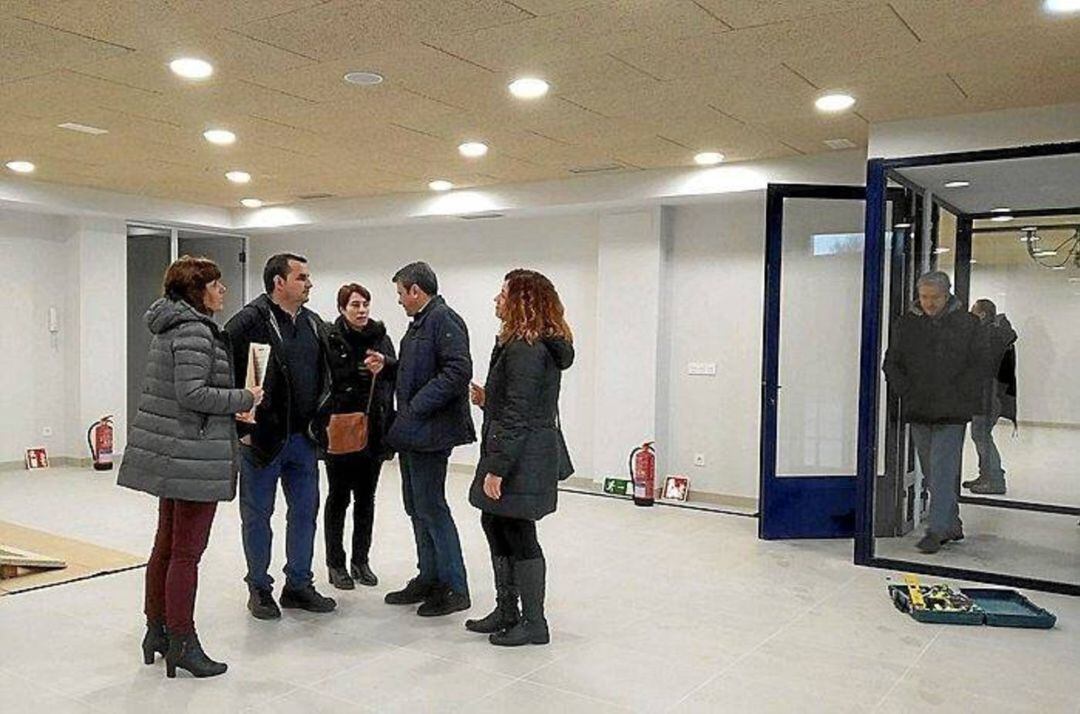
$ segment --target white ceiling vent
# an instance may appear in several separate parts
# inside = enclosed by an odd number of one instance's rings
[[[824,143],[831,149],[836,150],[851,149],[856,147],[856,144],[845,138],[835,139],[825,140]]]

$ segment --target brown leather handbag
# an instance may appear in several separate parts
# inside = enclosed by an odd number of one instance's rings
[[[341,455],[360,452],[366,449],[368,443],[369,417],[374,395],[377,375],[373,375],[367,406],[365,412],[358,412],[339,414],[332,414],[327,428],[327,438],[328,442],[327,453],[331,455]]]

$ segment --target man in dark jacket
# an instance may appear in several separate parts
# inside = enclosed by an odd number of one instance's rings
[[[993,439],[992,430],[1001,417],[1011,420],[1015,427],[1017,414],[1016,350],[1017,334],[1004,314],[998,312],[995,304],[986,298],[975,301],[970,312],[979,320],[980,328],[984,334],[983,340],[987,347],[987,365],[989,369],[984,377],[980,411],[972,419],[971,435],[978,454],[979,478],[963,482],[963,486],[976,494],[987,495],[1002,495],[1006,493],[1005,472],[1002,466],[1000,454]]]
[[[957,497],[959,486],[962,450],[967,422],[979,411],[984,357],[977,320],[951,293],[951,281],[946,273],[935,271],[918,278],[918,299],[910,313],[901,317],[890,340],[884,363],[884,371],[889,384],[900,396],[903,417],[911,426],[911,433],[920,464],[931,494],[928,529],[916,548],[925,553],[936,553],[945,542],[962,540],[963,536]]]
[[[445,484],[449,457],[453,447],[476,441],[469,403],[469,387],[472,371],[467,325],[438,294],[437,276],[427,263],[417,262],[403,267],[394,277],[401,306],[412,321],[400,344],[396,386],[397,412],[387,436],[390,446],[398,451],[405,509],[412,522],[417,549],[419,574],[401,590],[385,595],[387,604],[422,604],[417,612],[422,616],[440,616],[470,608],[471,604],[458,532],[445,497]]]
[[[231,318],[224,328],[232,342],[237,384],[245,384],[250,344],[257,343],[271,346],[263,384],[266,397],[254,413],[254,423],[238,420],[241,448],[240,507],[249,592],[248,608],[257,619],[278,619],[281,613],[272,595],[273,578],[268,573],[271,560],[272,533],[270,523],[280,479],[288,506],[286,521],[286,582],[281,595],[281,607],[328,613],[336,608],[334,600],[318,594],[313,585],[312,562],[319,501],[317,451],[310,434],[310,424],[330,392],[329,372],[319,337],[321,318],[305,307],[312,285],[306,258],[290,254],[273,255],[265,265],[263,277],[266,291]]]

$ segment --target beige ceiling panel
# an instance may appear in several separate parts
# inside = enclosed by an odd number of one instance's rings
[[[363,131],[381,123],[389,122],[402,123],[419,116],[455,113],[457,109],[400,88],[386,87],[380,85],[353,99],[286,108],[260,113],[266,118],[303,129],[319,132]]]
[[[850,82],[869,83],[903,77],[938,75],[950,73],[983,74],[989,77],[1007,75],[1013,67],[1053,58],[1068,59],[1080,65],[1080,44],[1076,40],[1076,27],[1068,23],[1048,23],[1038,27],[1022,26],[1009,31],[925,41],[902,53],[865,58],[857,63],[823,55],[797,60],[789,63],[801,73],[820,85],[842,87]]]
[[[685,155],[687,160],[700,151],[716,151],[724,154],[728,160],[742,160],[787,154],[789,150],[773,137],[751,126],[734,121],[707,109],[703,114],[658,122],[655,127],[657,136],[670,140],[687,148]]]
[[[597,55],[640,44],[698,36],[724,27],[696,4],[683,0],[656,2],[649,0],[608,0],[558,14],[539,17],[526,22],[493,27],[475,32],[455,34],[445,33],[433,40],[433,44],[449,52],[489,68],[513,72],[543,62],[560,62],[569,58]]]
[[[527,19],[531,16],[511,4],[495,0],[411,0],[405,3],[398,0],[332,0],[325,3],[242,25],[236,29],[248,36],[288,50],[324,61],[377,49],[397,46],[406,39],[421,39],[441,33],[464,32]]]
[[[270,18],[320,4],[326,0],[164,0],[166,4],[177,13],[190,18],[195,22],[210,24],[223,27],[229,27],[263,19]]]
[[[175,96],[177,101],[197,100],[200,95],[224,82],[240,79],[260,82],[281,72],[314,64],[313,60],[250,39],[228,31],[203,29],[183,37],[175,36],[169,42],[150,49],[99,61],[76,68],[83,73]],[[195,83],[186,81],[174,75],[168,68],[168,62],[179,56],[198,56],[211,62],[215,68],[215,75],[208,80]]]
[[[865,146],[868,135],[868,123],[851,113],[837,116],[810,115],[802,119],[790,119],[756,123],[754,127],[790,147],[806,154],[821,153],[829,149],[823,142],[833,139],[847,139],[859,146]]]
[[[604,0],[511,0],[513,4],[534,15],[550,15],[602,4]]]
[[[697,0],[700,4],[726,23],[736,28],[740,28],[784,22],[816,15],[824,15],[861,9],[873,4],[878,4],[881,0]]]
[[[1045,25],[1047,16],[1040,3],[1029,0],[965,0],[961,2],[942,2],[930,0],[891,0],[891,5],[904,20],[923,41],[970,36],[993,32],[1010,32],[1025,25]],[[1070,19],[1075,31],[1080,31],[1080,22],[1075,18]],[[1070,18],[1061,18],[1062,23],[1068,23]]]
[[[80,36],[131,49],[144,49],[167,43],[184,36],[195,26],[191,17],[173,11],[167,3],[156,0],[5,0],[4,4],[14,6],[12,14],[64,32],[74,37]]]
[[[955,78],[968,94],[972,103],[982,110],[1001,108],[1012,106],[1036,106],[1080,101],[1080,74],[1075,63],[1069,60],[1051,60],[1038,63],[1015,67],[1006,75],[995,76],[980,72],[958,73]],[[1076,124],[1080,128],[1080,117]]]
[[[0,83],[37,75],[63,66],[84,64],[112,56],[128,54],[126,49],[79,36],[15,17],[0,17]]]
[[[918,117],[926,117],[969,112],[976,110],[959,86],[946,75],[919,77],[901,76],[884,79],[871,83],[854,83],[847,86],[858,99],[857,111],[869,121],[876,122]]]
[[[617,56],[663,79],[715,76],[763,69],[783,63],[800,63],[823,56],[838,64],[857,64],[873,57],[910,51],[918,42],[886,5],[873,5],[853,12],[807,17],[800,20],[725,32],[662,44],[654,43],[615,52]]]

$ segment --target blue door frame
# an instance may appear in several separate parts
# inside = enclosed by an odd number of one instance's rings
[[[764,539],[827,538],[852,538],[855,532],[856,510],[856,475],[777,477],[778,414],[781,299],[781,269],[784,201],[788,198],[834,200],[865,200],[867,190],[860,186],[793,184],[770,184],[767,190],[763,350],[762,406],[760,452],[760,496],[759,537]]]

